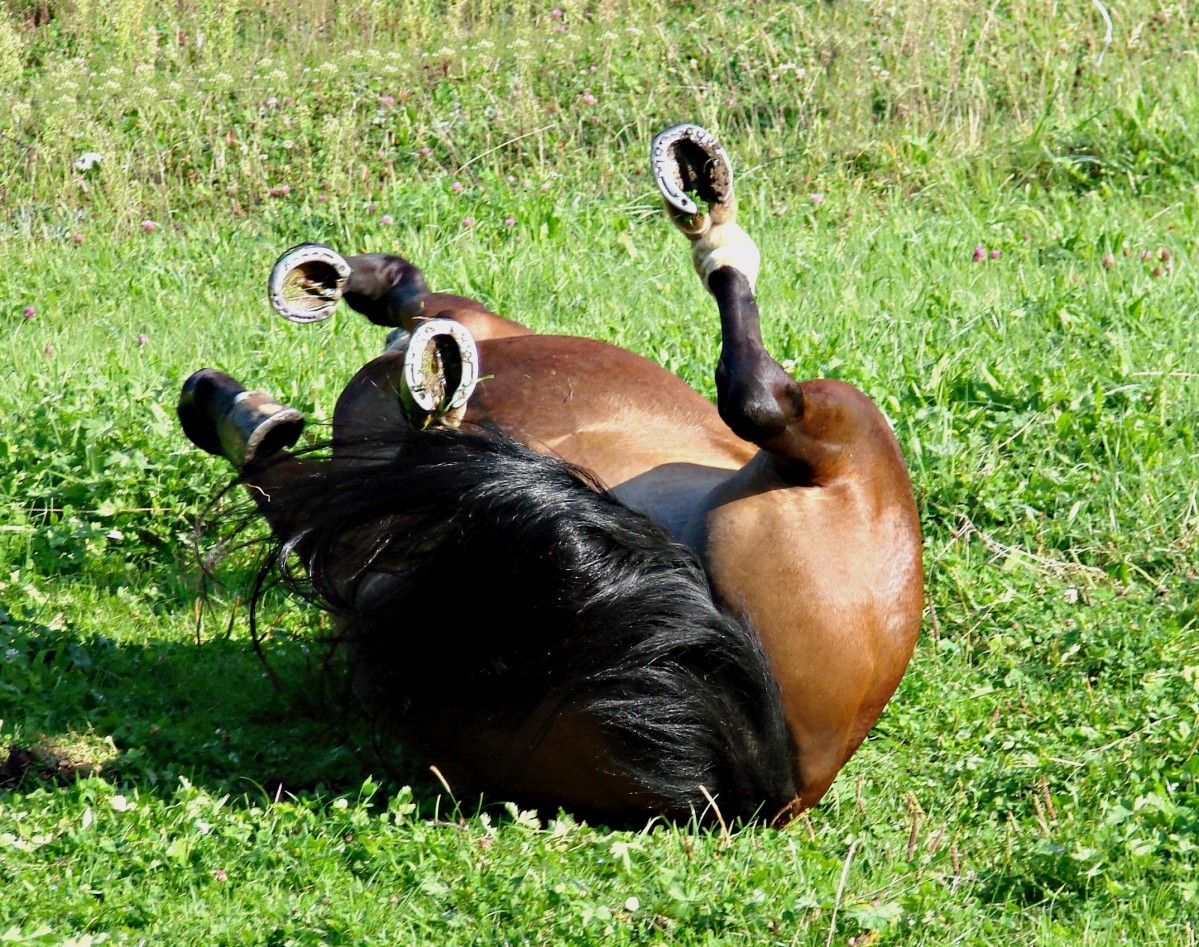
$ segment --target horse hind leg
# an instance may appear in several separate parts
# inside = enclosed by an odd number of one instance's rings
[[[669,129],[655,140],[650,160],[672,222],[690,239],[693,266],[718,306],[722,339],[716,378],[718,414],[735,434],[761,448],[755,458],[705,496],[688,525],[689,540],[702,555],[718,599],[749,616],[769,657],[797,752],[801,807],[816,803],[877,718],[898,683],[914,647],[922,610],[922,575],[919,521],[902,453],[883,415],[864,393],[838,380],[797,382],[767,353],[754,291],[760,260],[755,244],[737,224],[729,161],[710,133],[689,124]],[[700,209],[690,195],[697,194],[709,207]]]
[[[693,125],[678,125],[658,134],[651,148],[651,165],[672,222],[690,240],[693,267],[716,301],[720,315],[722,346],[716,374],[718,412],[730,429],[742,439],[763,446],[784,431],[801,410],[802,397],[799,386],[768,353],[763,342],[754,290],[760,267],[759,248],[738,223],[731,166],[723,149],[708,131]],[[692,193],[708,204],[706,210],[697,206]]]

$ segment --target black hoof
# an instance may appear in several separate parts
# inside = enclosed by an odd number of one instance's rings
[[[410,423],[419,430],[437,424],[456,427],[463,417],[468,400],[478,380],[478,351],[472,336],[461,323],[444,319],[432,319],[417,325],[407,342],[400,385],[401,400]]]
[[[303,432],[304,418],[299,411],[279,404],[263,392],[247,390],[231,376],[214,369],[202,369],[188,378],[184,384],[177,408],[179,419],[186,435],[196,446],[213,455],[224,457],[240,469],[251,463],[264,460],[294,444]]]
[[[310,243],[293,247],[280,256],[272,268],[268,281],[268,296],[271,306],[288,321],[303,324],[321,321],[331,316],[351,274],[351,267],[346,260],[330,248],[322,244]]]
[[[731,163],[714,135],[696,124],[680,124],[664,130],[655,137],[651,146],[651,168],[655,182],[672,211],[685,216],[693,216],[703,213],[691,195],[696,195],[711,206],[729,203],[733,195],[733,181]]]

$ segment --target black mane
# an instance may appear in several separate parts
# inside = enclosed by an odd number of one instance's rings
[[[338,444],[334,462],[311,465],[305,475],[272,492],[271,502],[304,513],[294,534],[276,542],[272,555],[286,584],[336,616],[358,699],[401,732],[409,710],[518,725],[549,696],[595,720],[615,748],[614,767],[675,815],[704,812],[709,792],[725,817],[771,816],[796,796],[795,750],[760,640],[746,622],[717,608],[699,559],[645,516],[622,505],[579,468],[528,449],[493,429],[396,431],[355,445]]]

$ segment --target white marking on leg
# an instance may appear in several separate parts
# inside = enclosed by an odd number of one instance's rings
[[[692,244],[692,260],[697,273],[707,288],[710,275],[717,269],[728,265],[745,275],[749,283],[751,291],[755,289],[761,262],[760,252],[751,237],[735,222],[729,221],[708,227]]]

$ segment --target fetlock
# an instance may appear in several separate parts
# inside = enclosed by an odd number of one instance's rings
[[[239,469],[265,459],[293,445],[299,438],[304,426],[304,417],[299,411],[280,404],[264,392],[247,390],[232,377],[215,369],[201,369],[185,381],[177,407],[177,413],[185,433],[196,446],[213,455],[224,457]]]

